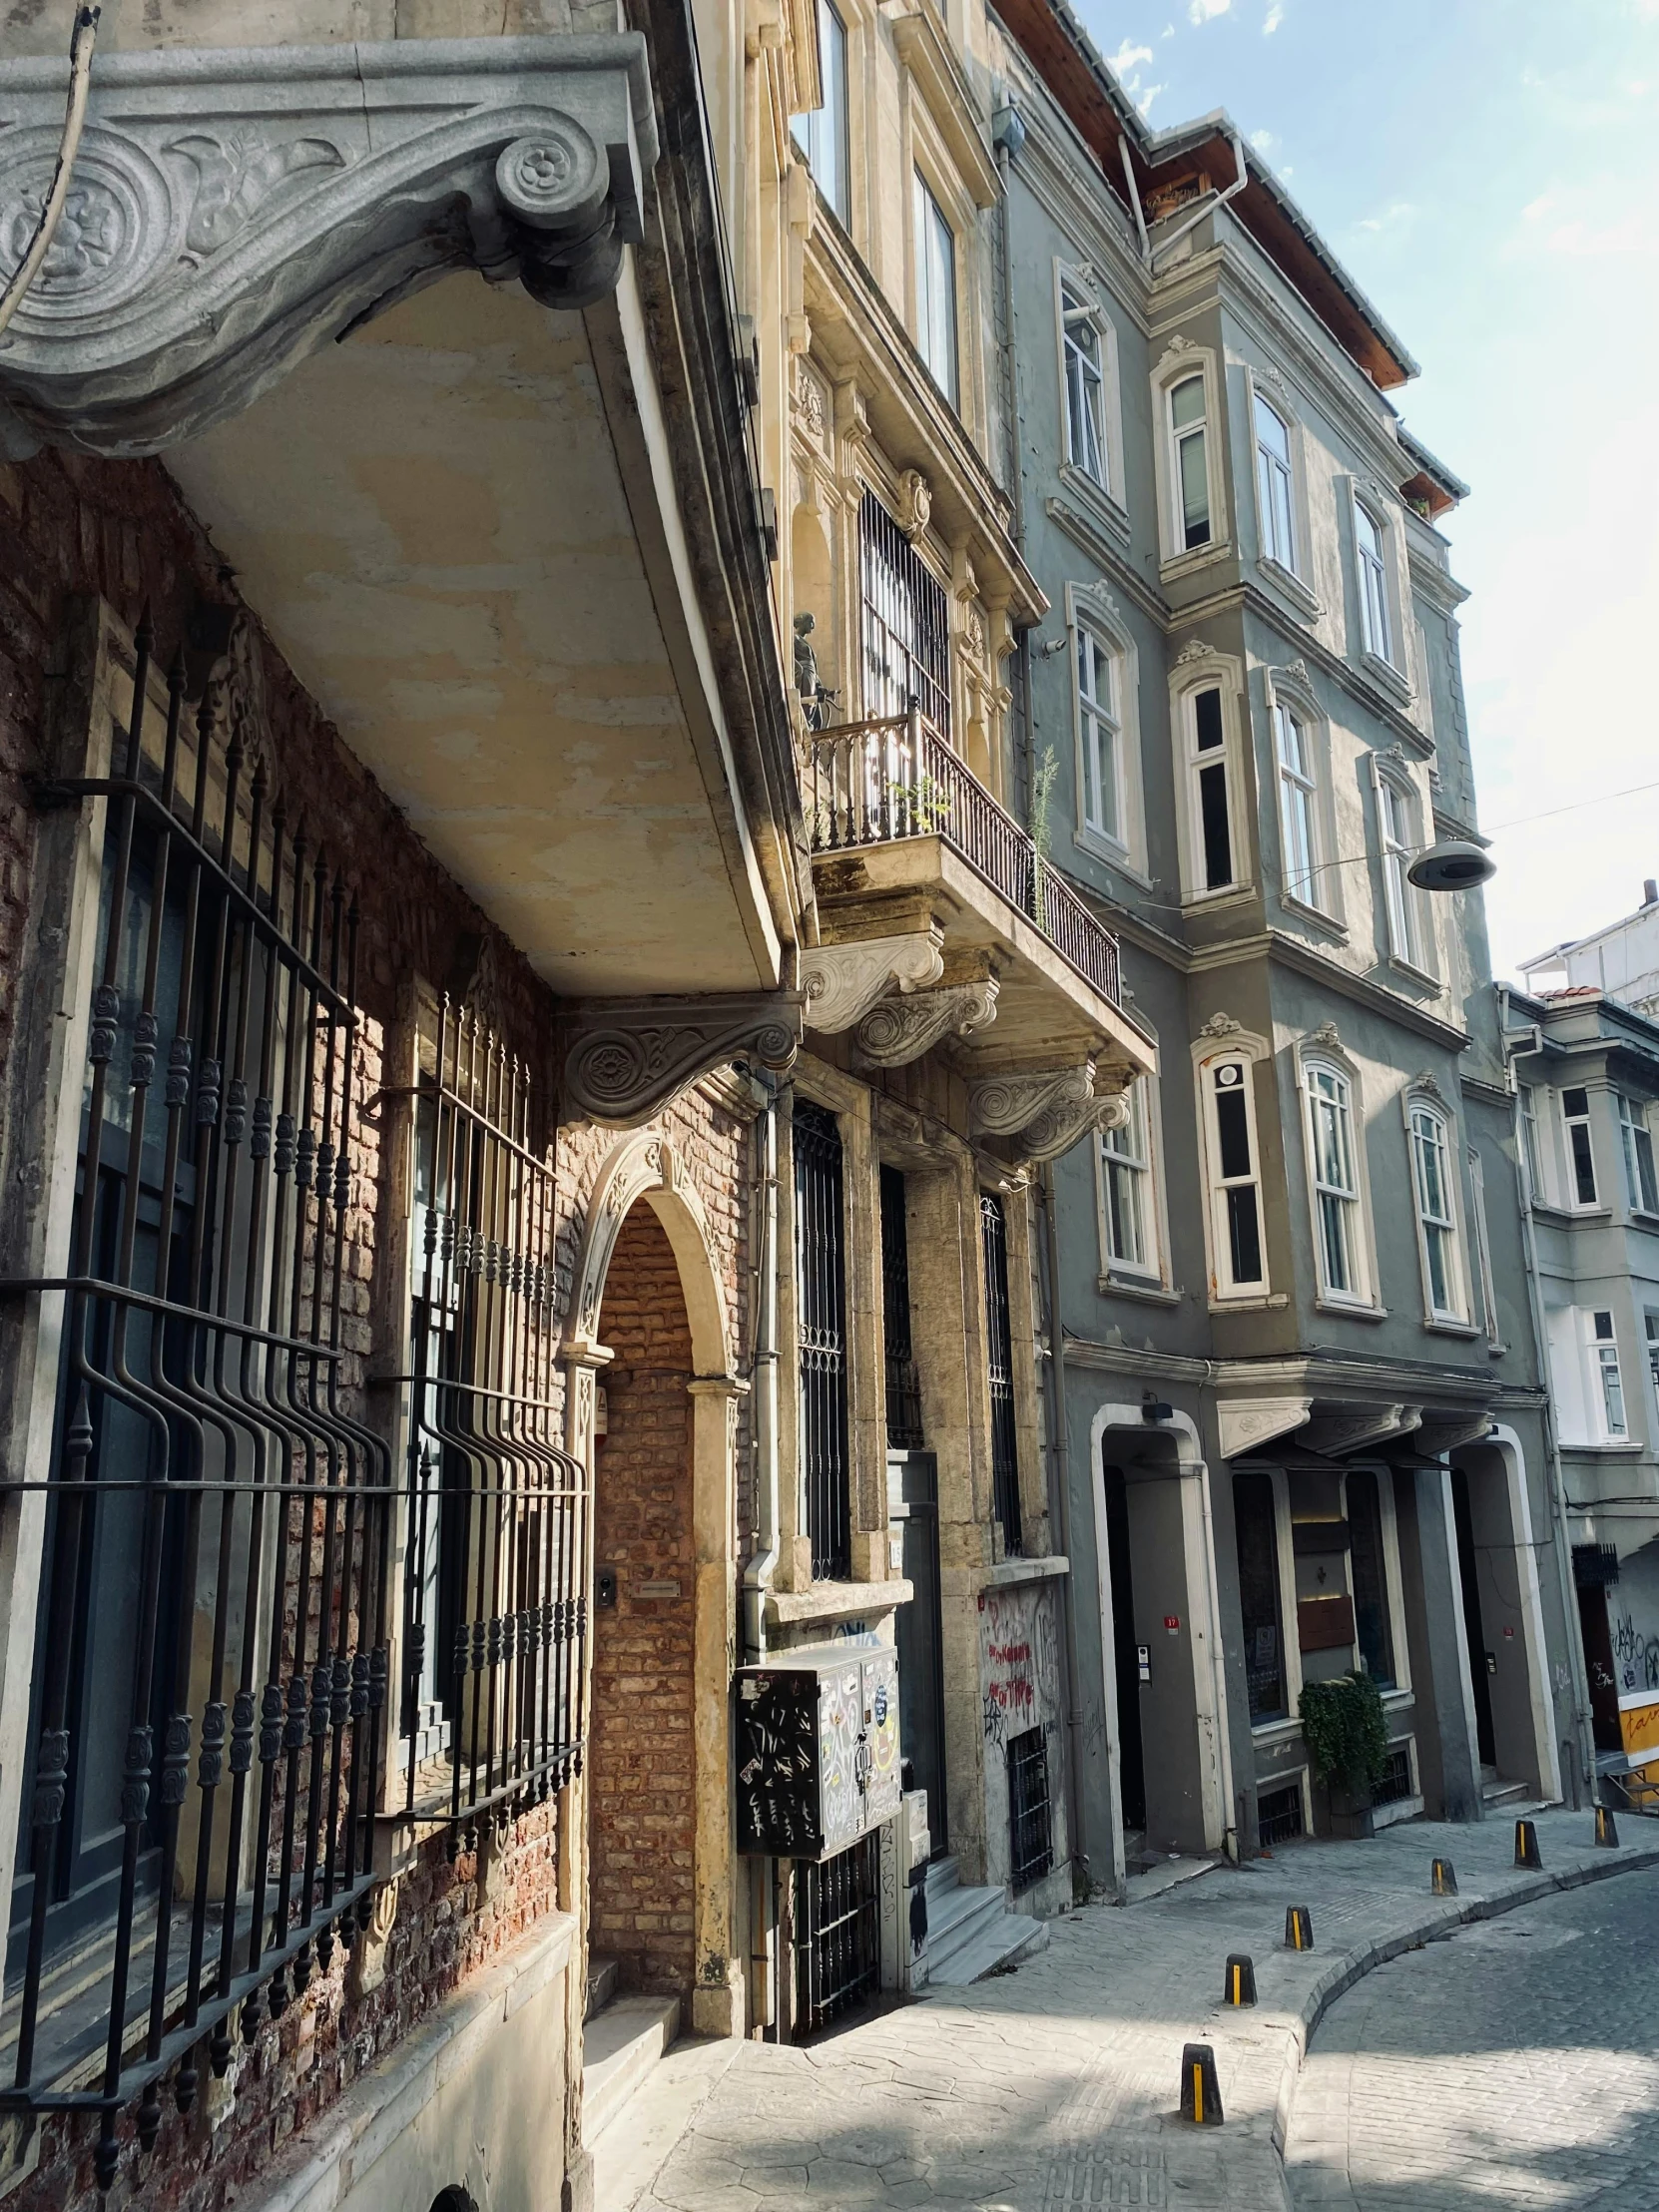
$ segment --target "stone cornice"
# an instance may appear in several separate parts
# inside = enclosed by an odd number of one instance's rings
[[[583,307],[613,288],[624,245],[642,240],[645,182],[659,154],[644,39],[633,34],[112,54],[100,57],[66,213],[49,258],[0,344],[0,388],[13,452],[48,439],[115,456],[158,452],[243,409],[309,352],[446,269],[475,266],[494,281],[518,279],[548,307]],[[63,118],[62,66],[33,59],[0,66],[0,242],[27,225],[53,170]]]

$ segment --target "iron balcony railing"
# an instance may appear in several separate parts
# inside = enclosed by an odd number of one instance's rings
[[[824,852],[937,834],[1012,906],[1032,920],[1072,967],[1115,1005],[1120,1003],[1119,945],[1065,880],[1041,858],[1031,837],[974,776],[912,699],[906,715],[855,722],[816,735],[812,771],[813,849]]]

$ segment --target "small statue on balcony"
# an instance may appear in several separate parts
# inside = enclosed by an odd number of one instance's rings
[[[823,684],[819,677],[816,653],[810,641],[816,626],[815,616],[810,612],[801,612],[794,619],[794,674],[796,687],[803,704],[804,719],[809,732],[823,731],[828,725],[828,708],[838,703],[838,692]]]

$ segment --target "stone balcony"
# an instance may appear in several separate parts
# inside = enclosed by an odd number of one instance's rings
[[[914,706],[906,715],[851,723],[814,736],[806,793],[822,943],[804,958],[807,1027],[824,1033],[851,1029],[855,1056],[873,1067],[901,1065],[937,1045],[948,1045],[969,1081],[974,1132],[1014,1159],[1040,1161],[1117,1118],[1125,1086],[1156,1067],[1156,1047],[1123,1008],[1117,942],[934,727]]]

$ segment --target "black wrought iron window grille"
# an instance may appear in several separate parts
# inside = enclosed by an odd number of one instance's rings
[[[1029,1889],[1050,1872],[1053,1865],[1052,1828],[1045,1729],[1039,1726],[1009,1739],[1006,1753],[1010,1843],[1010,1884],[1015,1895]]]
[[[1304,1798],[1301,1782],[1293,1782],[1273,1789],[1260,1791],[1258,1798],[1257,1836],[1259,1849],[1270,1850],[1281,1844],[1303,1837],[1306,1833]]]
[[[919,1374],[913,1352],[904,1179],[898,1170],[883,1164],[879,1176],[885,1368],[885,1412],[887,1443],[892,1450],[916,1450],[924,1446]]]
[[[213,686],[188,713],[182,660],[154,703],[149,620],[138,631],[130,728],[115,736],[111,775],[53,786],[45,804],[105,803],[85,1100],[67,1276],[29,1287],[63,1295],[61,1370],[46,1491],[41,1595],[6,2004],[15,2057],[0,2106],[99,2112],[96,2178],[107,2189],[119,2170],[118,2115],[136,2097],[139,2147],[156,2143],[164,2075],[181,2112],[195,2104],[202,2055],[224,2074],[237,2025],[250,2043],[365,1919],[372,1880],[371,1826],[386,1714],[390,1455],[348,1397],[343,1269],[363,1197],[353,1175],[358,908],[340,869],[287,818],[262,733]]]
[[[1005,1557],[1019,1556],[1023,1547],[1019,1479],[1005,1215],[999,1195],[981,1192],[980,1205],[986,1304],[987,1347],[991,1423],[992,1511],[1001,1531]]]
[[[879,1988],[880,1835],[873,1831],[843,1851],[821,1862],[795,1863],[794,1943],[796,1979],[795,2022],[797,2035],[809,2034],[872,2000]]]
[[[859,511],[863,715],[870,717],[903,716],[913,700],[925,720],[948,742],[951,727],[948,597],[898,524],[871,492],[864,492]]]
[[[412,1316],[401,1675],[405,1810],[446,1808],[449,1852],[476,1846],[483,1823],[501,1825],[543,1802],[580,1772],[585,1740],[585,1647],[591,1498],[585,1468],[556,1442],[555,1183],[551,1165],[534,1147],[529,1074],[473,1012],[441,1000],[422,1039],[413,1102]]]
[[[798,1096],[793,1111],[793,1138],[801,1482],[815,1578],[845,1578],[850,1570],[850,1478],[844,1243],[844,1176],[841,1138],[833,1113]]]

